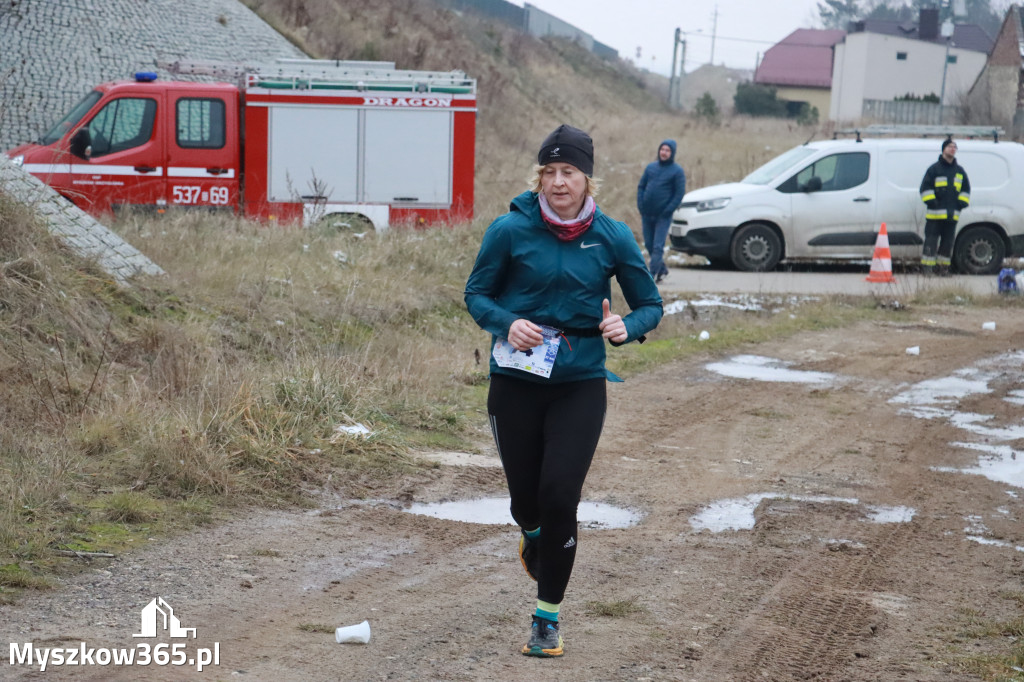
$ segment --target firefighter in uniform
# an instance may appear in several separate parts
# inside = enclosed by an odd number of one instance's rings
[[[937,161],[927,169],[920,186],[920,196],[926,207],[925,236],[921,264],[924,274],[937,273],[944,276],[949,274],[956,227],[961,210],[970,204],[970,184],[966,172],[956,161],[957,145],[950,137],[942,142],[941,154]]]

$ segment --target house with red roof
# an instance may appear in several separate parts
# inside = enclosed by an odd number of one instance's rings
[[[920,9],[919,21],[862,20],[852,23],[843,39],[835,44],[829,119],[851,123],[862,118],[865,100],[891,101],[904,96],[923,97],[932,95],[941,99],[944,106],[955,104],[969,91],[984,67],[993,41],[981,27],[973,24],[953,24],[951,35],[947,36],[940,30],[938,9],[933,8]]]
[[[846,32],[841,30],[797,29],[767,51],[757,68],[754,78],[754,83],[776,88],[776,98],[786,102],[791,115],[798,115],[803,106],[815,107],[823,117],[829,111],[833,68],[833,46],[844,38]]]
[[[973,85],[968,95],[969,118],[973,121],[1000,126],[1016,140],[1024,139],[1024,15],[1018,5],[1010,5],[984,68]]]

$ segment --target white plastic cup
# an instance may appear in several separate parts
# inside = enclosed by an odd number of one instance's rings
[[[911,355],[919,355],[920,353],[920,347],[918,346],[912,346],[914,347],[910,347],[906,348],[906,354]]]
[[[985,322],[982,326],[983,331],[984,330],[988,330],[993,331],[996,329],[996,323],[994,322]]]
[[[369,622],[365,620],[357,625],[346,626],[337,628],[335,634],[337,643],[354,643],[365,644],[369,642],[371,634]]]

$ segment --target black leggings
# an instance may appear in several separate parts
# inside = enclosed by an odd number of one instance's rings
[[[556,604],[561,603],[572,571],[578,542],[577,511],[584,482],[600,437],[606,410],[606,380],[602,378],[556,384],[541,384],[494,373],[491,377],[488,405],[490,423],[509,487],[512,517],[519,526],[528,529],[542,528],[539,545],[538,599]]]

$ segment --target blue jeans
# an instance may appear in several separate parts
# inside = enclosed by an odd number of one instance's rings
[[[652,276],[656,278],[661,275],[668,275],[668,269],[664,262],[664,247],[672,220],[672,215],[656,215],[642,214],[642,228],[644,244],[650,258],[649,269]]]

